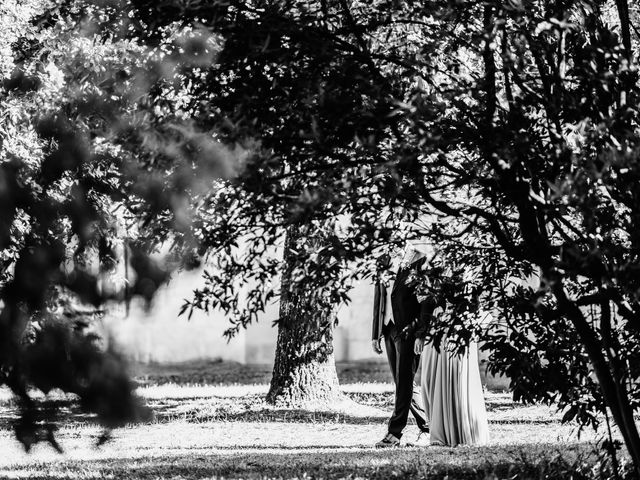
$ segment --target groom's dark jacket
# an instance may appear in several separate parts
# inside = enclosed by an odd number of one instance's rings
[[[393,321],[398,329],[406,337],[410,336],[421,337],[426,333],[430,319],[436,305],[431,299],[419,300],[416,294],[416,278],[427,259],[423,258],[404,268],[399,270],[394,281],[391,294],[391,307],[393,311]],[[378,281],[375,286],[373,314],[372,339],[377,340],[382,337],[384,321],[386,310],[386,303],[387,287]]]

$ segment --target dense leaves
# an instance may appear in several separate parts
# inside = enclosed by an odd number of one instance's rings
[[[28,2],[3,3],[3,20],[9,40],[2,51],[2,88],[0,92],[0,109],[3,113],[0,158],[0,257],[3,265],[0,280],[0,382],[7,385],[20,399],[23,415],[15,425],[17,436],[27,449],[35,442],[46,439],[59,449],[52,434],[56,427],[49,421],[55,412],[33,399],[33,388],[48,394],[53,388],[77,395],[84,410],[97,415],[98,421],[107,429],[149,416],[134,394],[135,385],[128,378],[124,359],[110,342],[102,342],[84,325],[99,322],[100,306],[112,300],[127,301],[136,295],[149,302],[175,267],[189,262],[176,255],[167,259],[153,253],[164,241],[190,245],[191,204],[203,190],[210,191],[213,179],[232,174],[239,154],[221,146],[210,131],[199,130],[181,109],[178,77],[212,60],[218,47],[215,38],[190,30],[174,30],[156,50],[125,38],[128,22],[113,4],[95,5],[89,2]],[[72,313],[79,308],[87,311],[80,316]],[[177,55],[180,49],[187,49],[189,55]]]
[[[634,457],[640,462],[640,444],[631,414],[638,401],[637,214],[638,72],[633,50],[637,45],[630,20],[635,12],[623,1],[578,0],[569,2],[345,2],[231,2],[181,7],[181,21],[197,22],[226,39],[218,62],[193,92],[194,114],[230,139],[254,142],[255,155],[238,181],[217,192],[200,214],[199,234],[218,265],[189,307],[213,308],[229,306],[238,326],[254,320],[252,312],[273,296],[268,281],[277,275],[277,252],[286,224],[338,221],[335,237],[320,248],[302,255],[297,268],[309,291],[342,298],[351,279],[372,275],[377,257],[412,237],[429,239],[444,264],[460,266],[437,273],[451,289],[448,313],[432,326],[433,340],[446,336],[464,343],[478,334],[491,352],[491,368],[510,375],[518,399],[556,401],[583,424],[596,424],[596,413],[608,405]],[[216,286],[228,278],[258,282],[247,305],[238,304],[236,293]],[[173,18],[143,2],[136,3],[140,25],[166,26]]]

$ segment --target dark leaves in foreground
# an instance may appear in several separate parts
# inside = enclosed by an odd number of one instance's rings
[[[104,438],[108,438],[108,430],[130,423],[150,420],[151,412],[135,394],[136,385],[129,377],[125,360],[116,350],[99,335],[90,331],[81,322],[69,322],[69,320],[49,316],[37,322],[38,328],[33,334],[31,340],[24,344],[21,359],[23,363],[19,378],[12,379],[20,384],[33,386],[46,394],[56,389],[76,395],[83,413],[95,415],[96,421],[106,429]],[[21,417],[14,426],[17,437],[28,451],[33,443],[47,441],[60,450],[54,436],[56,426],[50,420],[59,416],[59,406],[54,402],[28,400],[23,398],[24,407]]]

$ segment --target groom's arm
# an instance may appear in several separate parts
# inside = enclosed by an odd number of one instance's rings
[[[373,315],[372,313],[372,340],[377,340],[380,336],[379,322],[379,318],[380,310],[379,312],[380,298],[380,292],[379,283],[376,283],[374,286]]]
[[[374,290],[373,315],[372,316],[372,348],[376,354],[382,354],[381,340],[382,334],[381,329],[383,312],[382,311],[382,301],[386,301],[386,293],[379,281],[375,283]]]

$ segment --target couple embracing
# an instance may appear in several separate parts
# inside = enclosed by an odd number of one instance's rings
[[[395,447],[400,445],[410,410],[415,418],[420,433],[416,445],[423,444],[422,435],[429,435],[429,444],[451,446],[485,444],[488,440],[488,424],[478,364],[477,345],[473,341],[464,355],[448,352],[445,338],[438,349],[425,341],[431,320],[439,302],[433,299],[420,297],[416,291],[416,279],[427,262],[426,252],[413,246],[408,248],[398,268],[393,284],[386,286],[378,281],[375,287],[373,321],[373,349],[381,355],[383,340],[395,385],[394,410],[388,424],[388,432],[376,447]],[[420,386],[415,385],[414,376],[421,362]]]

